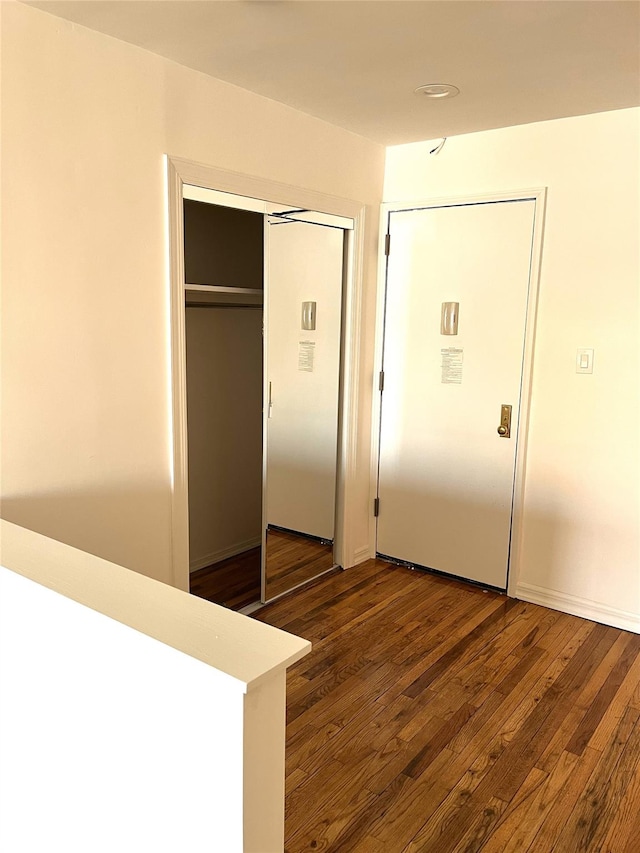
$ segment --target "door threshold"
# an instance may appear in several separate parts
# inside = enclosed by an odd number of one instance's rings
[[[240,609],[236,612],[247,616],[252,614],[258,610],[262,609],[265,605],[260,601],[256,601]]]
[[[377,552],[376,558],[389,563],[416,571],[420,571],[438,576],[446,579],[455,580],[481,588],[482,590],[494,592],[505,595],[507,591],[503,588],[491,585],[429,567],[400,559]]]

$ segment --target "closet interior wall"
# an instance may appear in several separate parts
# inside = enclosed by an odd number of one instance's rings
[[[187,376],[187,413],[189,428],[189,506],[190,570],[195,571],[260,545],[262,520],[262,311],[253,308],[193,307],[186,305]]]
[[[239,289],[237,298],[225,293],[187,292],[185,309],[187,384],[187,416],[189,436],[189,528],[190,570],[195,571],[260,546],[262,522],[262,447],[263,319],[262,298],[252,298],[249,305],[242,289],[263,290],[263,224],[261,215],[185,199],[185,275],[187,285],[209,286]]]

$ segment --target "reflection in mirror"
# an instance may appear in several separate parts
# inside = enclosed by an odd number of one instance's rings
[[[333,542],[306,536],[302,534],[272,526],[268,526],[266,534],[266,564],[268,568],[268,598],[272,599],[288,591],[294,587],[321,574],[334,566],[333,549]]]
[[[336,498],[344,231],[339,228],[269,216],[265,339],[267,390],[266,410],[265,515],[266,542],[264,563],[263,600],[269,600],[332,568]],[[303,303],[314,302],[313,322],[304,322],[305,312]]]

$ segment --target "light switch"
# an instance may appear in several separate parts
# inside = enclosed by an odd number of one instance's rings
[[[577,350],[576,363],[576,373],[584,373],[592,374],[593,372],[594,350],[586,348],[580,348]]]

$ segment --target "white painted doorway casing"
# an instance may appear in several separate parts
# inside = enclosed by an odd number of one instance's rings
[[[266,200],[291,208],[319,211],[353,220],[353,230],[345,233],[345,251],[347,258],[343,315],[344,330],[341,379],[340,412],[341,425],[338,450],[337,504],[334,552],[336,561],[345,568],[357,564],[356,543],[352,541],[350,520],[355,510],[357,441],[358,437],[358,394],[361,367],[360,358],[365,207],[363,203],[257,177],[229,171],[167,155],[165,159],[167,204],[168,328],[168,353],[170,384],[168,391],[172,444],[170,449],[171,485],[173,585],[184,590],[189,588],[188,468],[186,388],[184,275],[183,186],[187,185],[258,199]]]
[[[383,212],[385,233],[390,233],[391,250],[387,259],[386,300],[380,305],[379,356],[384,372],[384,392],[378,396],[381,406],[378,462],[380,514],[378,518],[376,553],[501,589],[507,589],[509,563],[515,570],[519,541],[531,364],[545,191],[539,190],[506,195],[389,206]],[[441,303],[460,303],[458,335],[441,335]],[[503,404],[512,406],[511,438],[502,438],[497,434]],[[460,363],[461,377],[445,371],[443,365],[447,355]]]

